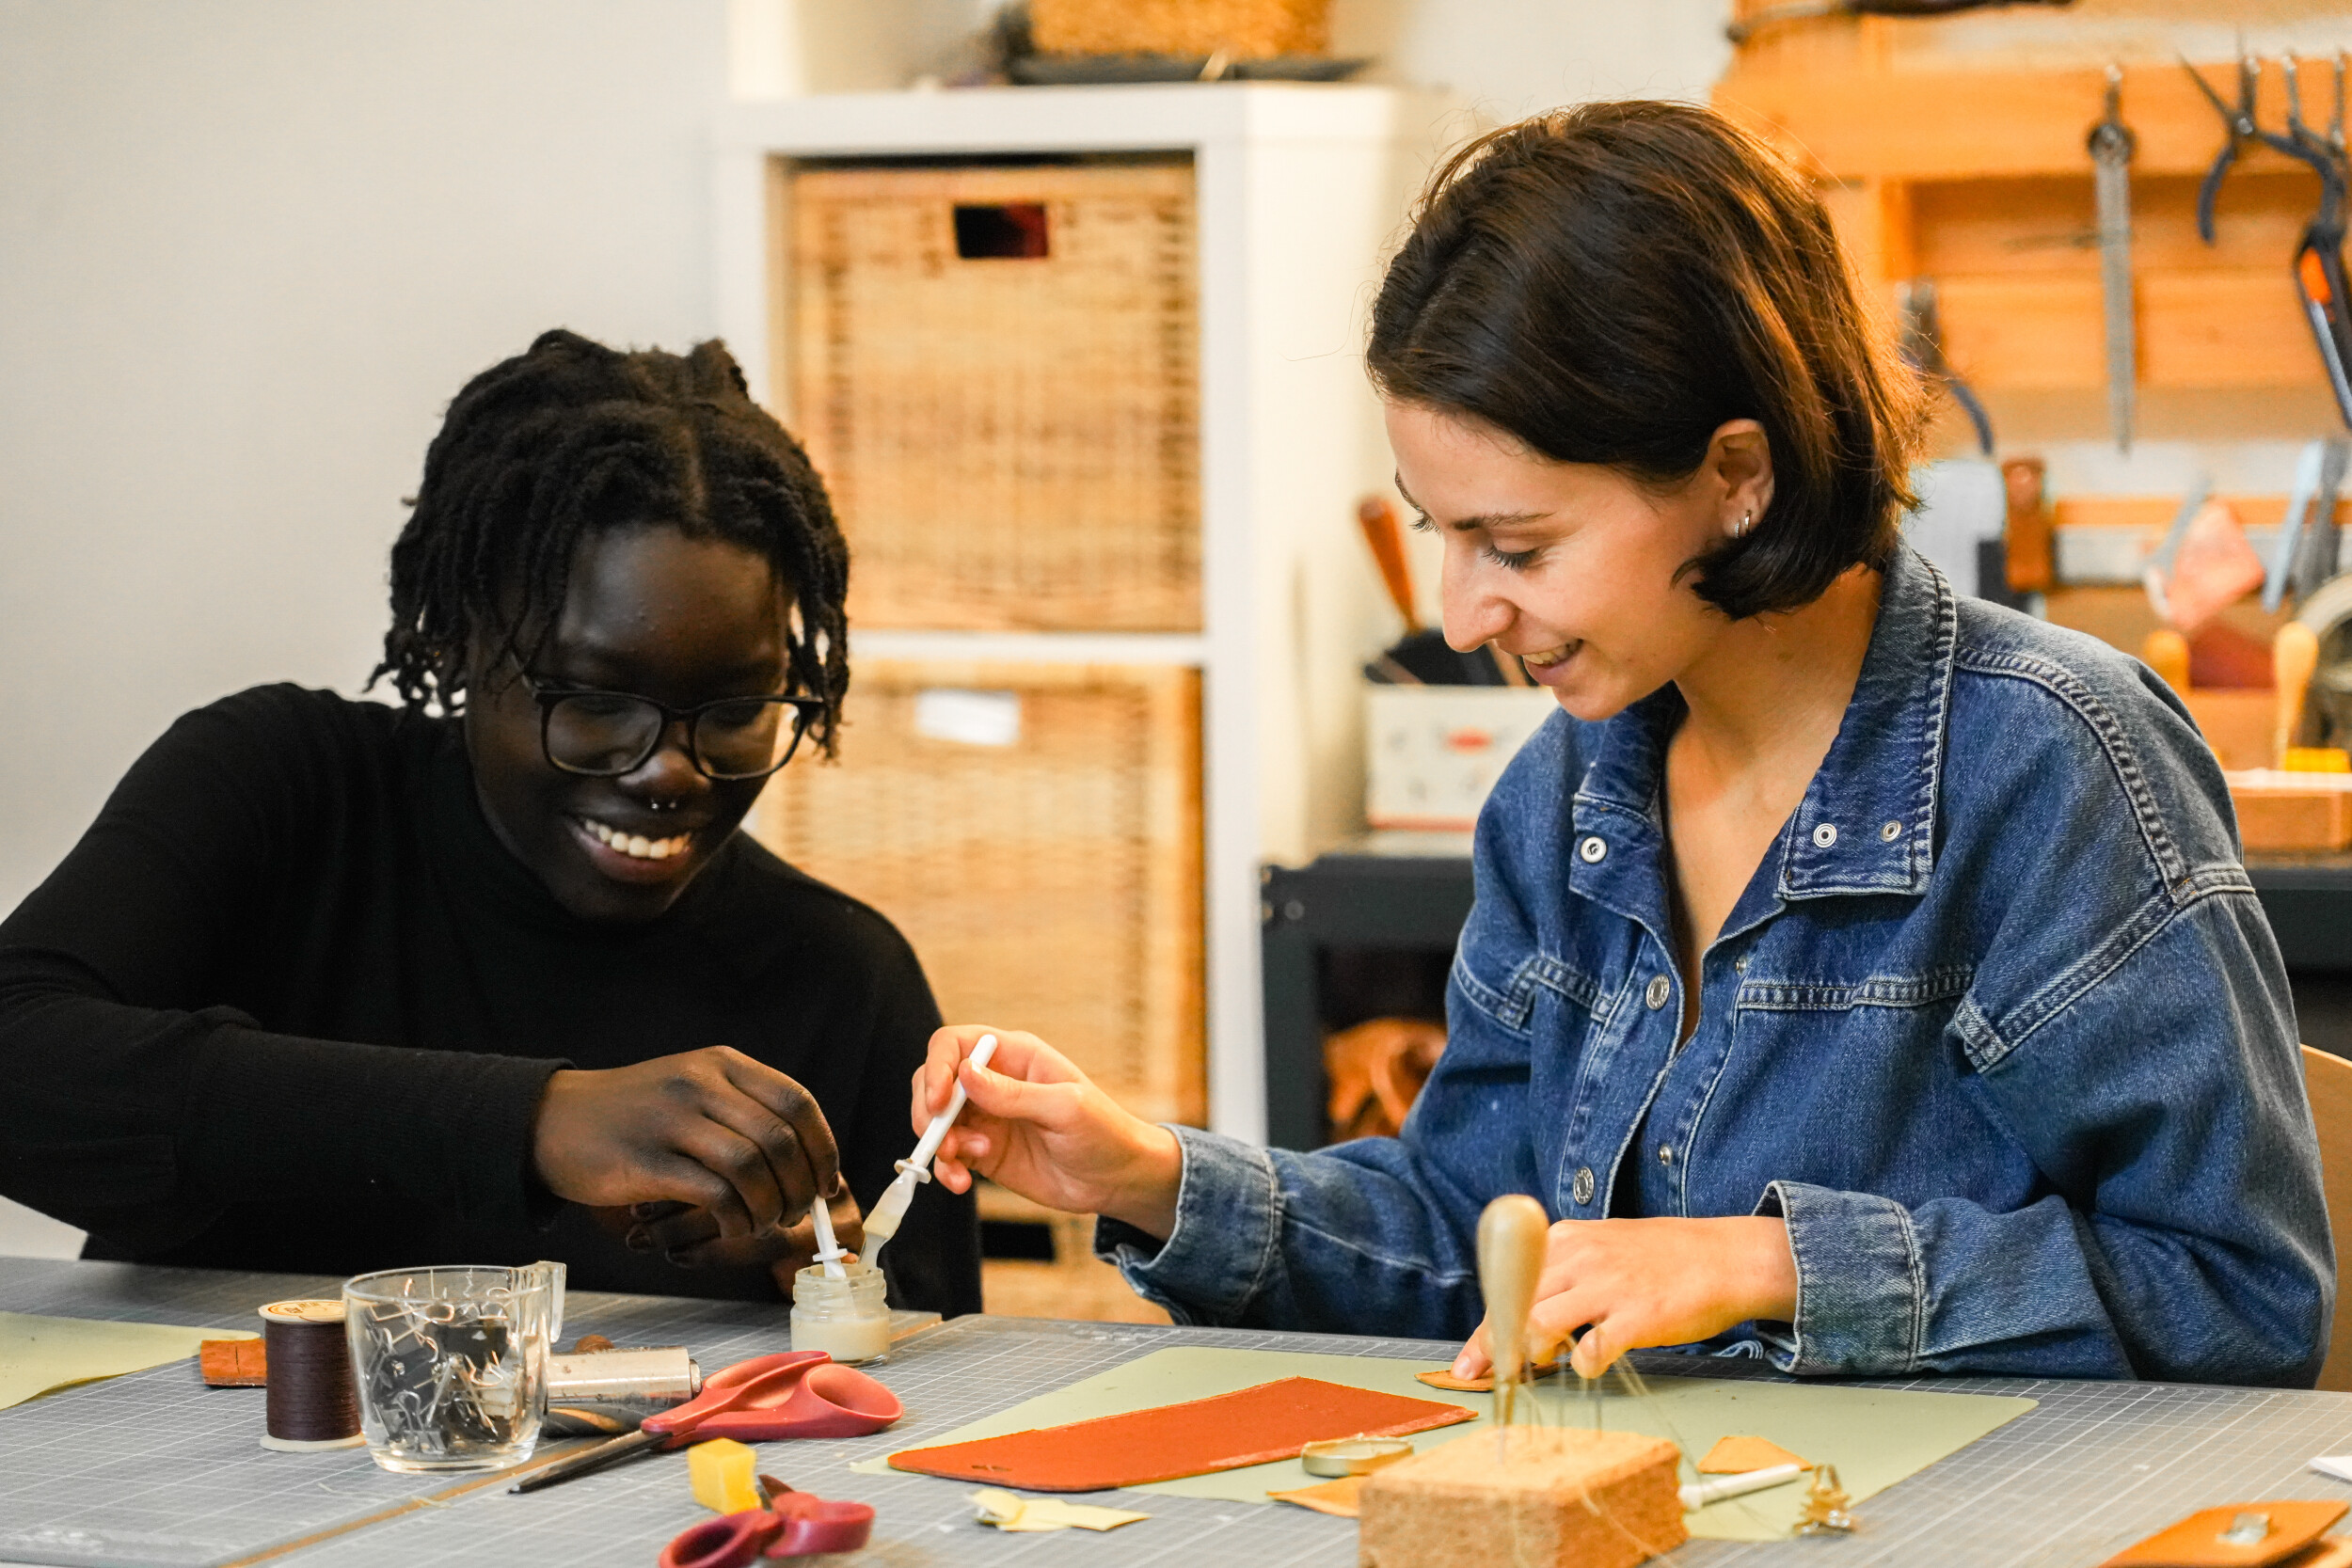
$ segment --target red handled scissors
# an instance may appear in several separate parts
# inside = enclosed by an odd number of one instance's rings
[[[853,1551],[866,1545],[875,1512],[871,1506],[854,1502],[827,1500],[790,1489],[764,1475],[759,1481],[769,1493],[767,1507],[744,1511],[694,1526],[672,1541],[658,1559],[658,1568],[745,1568],[761,1556],[776,1559]]]
[[[770,1354],[736,1364],[709,1376],[695,1399],[646,1418],[637,1430],[564,1459],[518,1481],[509,1491],[528,1493],[599,1467],[650,1447],[677,1448],[693,1441],[723,1437],[754,1442],[783,1438],[856,1436],[882,1431],[903,1416],[901,1402],[886,1387],[863,1371],[833,1363],[826,1353],[814,1351]]]

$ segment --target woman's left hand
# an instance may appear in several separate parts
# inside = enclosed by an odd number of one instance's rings
[[[805,1217],[792,1227],[778,1225],[741,1238],[723,1238],[717,1217],[707,1209],[691,1209],[676,1203],[647,1203],[610,1212],[628,1222],[624,1243],[635,1251],[661,1250],[671,1263],[689,1268],[769,1264],[781,1289],[789,1295],[795,1274],[814,1261],[817,1243],[813,1219]],[[843,1192],[828,1203],[837,1243],[853,1254],[863,1250],[862,1210],[845,1186]]]
[[[1786,1225],[1779,1217],[1647,1218],[1553,1222],[1528,1325],[1528,1354],[1537,1364],[1549,1359],[1579,1329],[1584,1330],[1569,1358],[1580,1376],[1597,1377],[1628,1350],[1696,1342],[1749,1320],[1794,1321],[1798,1279]],[[1486,1376],[1491,1365],[1487,1325],[1483,1323],[1453,1364],[1455,1376]]]

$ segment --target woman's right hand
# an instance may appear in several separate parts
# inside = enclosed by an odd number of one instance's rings
[[[912,1126],[919,1133],[946,1107],[959,1080],[967,1093],[967,1107],[943,1141],[931,1169],[951,1192],[966,1192],[976,1173],[1034,1201],[1065,1212],[1108,1215],[1165,1241],[1174,1228],[1184,1156],[1174,1134],[1124,1110],[1063,1055],[1031,1034],[976,1025],[944,1027],[932,1036],[927,1061],[913,1081]],[[993,1033],[999,1042],[987,1067],[976,1067],[967,1060],[981,1037]]]

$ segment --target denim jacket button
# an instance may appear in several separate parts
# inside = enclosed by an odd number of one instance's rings
[[[1604,840],[1597,835],[1589,835],[1582,839],[1579,847],[1579,853],[1582,861],[1589,864],[1598,863],[1606,857],[1607,846]]]
[[[1883,842],[1892,842],[1899,836],[1901,832],[1901,823],[1898,820],[1890,820],[1883,824],[1879,834]]]
[[[1593,1198],[1595,1188],[1594,1173],[1588,1165],[1578,1169],[1574,1176],[1572,1183],[1572,1196],[1578,1205],[1589,1204]]]
[[[1822,823],[1813,831],[1812,839],[1816,846],[1822,848],[1834,847],[1837,837],[1837,830],[1833,824]]]
[[[1652,1010],[1657,1010],[1664,1006],[1671,993],[1671,981],[1661,974],[1652,977],[1645,988],[1645,998],[1647,1006]]]

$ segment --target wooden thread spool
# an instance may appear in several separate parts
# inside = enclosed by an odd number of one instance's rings
[[[356,1386],[345,1326],[346,1307],[340,1300],[286,1300],[262,1307],[267,1368],[264,1449],[297,1452],[363,1446]]]
[[[1531,1196],[1512,1194],[1497,1197],[1483,1211],[1476,1235],[1478,1271],[1484,1298],[1495,1394],[1499,1448],[1510,1424],[1517,1392],[1526,1380],[1528,1354],[1527,1323],[1542,1266],[1549,1222],[1542,1206]]]

